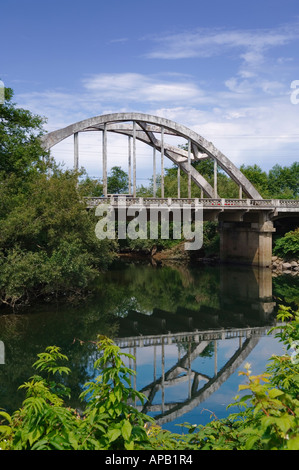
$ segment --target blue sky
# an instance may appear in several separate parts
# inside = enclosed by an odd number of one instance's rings
[[[237,165],[256,163],[267,170],[277,163],[283,166],[298,160],[299,132],[299,105],[291,103],[291,83],[299,78],[298,62],[299,38],[299,0],[237,0],[184,0],[153,0],[146,2],[131,0],[84,0],[39,1],[35,0],[0,0],[1,36],[0,77],[6,85],[14,89],[17,104],[47,118],[46,130],[54,130],[89,117],[119,111],[138,111],[166,117],[191,128],[210,141]],[[85,137],[80,140],[80,162],[92,176],[101,176],[100,136]],[[148,150],[140,147],[138,173],[139,182],[144,184],[151,175],[151,164]],[[126,158],[123,154],[124,143],[112,137],[109,167],[118,164],[126,168]],[[68,166],[72,164],[73,143],[69,139],[53,149],[53,155]]]

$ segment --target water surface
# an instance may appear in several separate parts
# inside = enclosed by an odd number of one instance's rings
[[[154,265],[149,261],[117,262],[108,272],[99,277],[96,294],[74,307],[61,303],[33,307],[17,314],[0,316],[0,338],[5,348],[5,363],[0,365],[0,408],[11,412],[19,406],[24,396],[17,388],[34,373],[32,365],[36,359],[36,355],[50,345],[58,345],[69,358],[69,366],[73,372],[65,381],[72,391],[72,406],[83,407],[77,397],[82,390],[84,383],[94,377],[93,363],[96,356],[95,341],[99,333],[113,338],[123,351],[132,353],[137,360],[126,363],[138,374],[132,380],[132,386],[144,392],[148,398],[147,406],[142,410],[155,417],[164,428],[178,431],[176,424],[186,422],[194,424],[204,423],[210,420],[211,413],[219,418],[227,416],[226,406],[232,402],[242,380],[238,375],[246,362],[251,362],[253,373],[263,372],[270,355],[283,352],[281,343],[266,332],[274,325],[278,301],[293,302],[298,300],[298,280],[289,276],[273,279],[270,269],[218,266]]]

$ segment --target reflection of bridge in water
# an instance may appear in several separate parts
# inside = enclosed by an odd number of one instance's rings
[[[148,400],[143,407],[137,406],[143,412],[153,415],[159,424],[170,422],[193,409],[205,401],[239,368],[257,344],[262,336],[266,335],[273,325],[274,320],[273,313],[275,304],[272,297],[272,278],[270,270],[261,269],[245,270],[232,268],[229,276],[227,270],[222,272],[220,284],[220,307],[215,309],[201,304],[197,311],[177,306],[176,312],[169,312],[154,308],[150,316],[131,310],[126,317],[119,319],[119,336],[114,340],[121,349],[126,349],[137,359],[128,365],[137,372],[138,364],[138,353],[144,351],[151,362],[147,367],[152,369],[152,378],[147,385],[141,387],[140,391],[145,394]],[[219,351],[219,341],[234,340],[233,351],[230,358],[225,362]],[[166,389],[182,385],[185,384],[184,397],[169,402],[166,398]],[[213,354],[208,371],[198,370],[198,358],[208,352]],[[167,348],[177,345],[178,357],[170,368],[167,358]],[[134,387],[137,381],[135,376]]]
[[[172,334],[141,336],[115,339],[115,342],[122,348],[128,348],[135,358],[137,348],[152,346],[154,350],[153,361],[153,381],[140,390],[148,399],[144,406],[136,406],[139,410],[149,414],[154,414],[158,424],[167,423],[188,412],[203,402],[219,388],[240,366],[257,344],[261,336],[266,334],[270,327],[254,327],[250,328],[220,329],[202,331],[184,332]],[[239,345],[236,351],[225,364],[218,371],[217,341],[231,339],[239,339]],[[205,351],[211,344],[214,349],[214,371],[213,375],[199,372],[192,367],[192,362]],[[178,385],[184,382],[188,384],[187,396],[179,402],[167,403],[165,399],[166,388]],[[180,348],[178,348],[178,358],[176,364],[165,372],[166,353],[165,348],[174,344],[184,346],[186,353],[180,358]],[[157,346],[161,347],[161,375],[157,378]],[[158,392],[161,392],[161,403],[157,404],[153,403]],[[136,370],[137,365],[135,361],[130,366]],[[134,379],[134,386],[136,389],[136,379]],[[205,385],[200,386],[201,382]]]

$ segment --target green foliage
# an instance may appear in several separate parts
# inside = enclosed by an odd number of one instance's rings
[[[220,250],[220,238],[218,230],[218,222],[206,221],[203,224],[203,250],[206,256],[217,255],[219,254]]]
[[[68,395],[63,383],[55,383],[51,380],[52,376],[63,376],[71,371],[60,362],[68,360],[57,347],[48,347],[45,352],[38,355],[38,359],[32,367],[47,374],[47,378],[35,375],[20,387],[26,391],[26,397],[21,408],[11,416],[4,411],[0,412],[0,448],[4,450],[88,450],[123,449],[132,450],[148,440],[144,424],[149,418],[138,412],[129,402],[136,400],[144,401],[143,395],[130,387],[130,377],[134,372],[126,367],[122,361],[119,349],[112,341],[101,335],[98,339],[98,347],[101,357],[95,361],[94,368],[99,369],[100,374],[95,381],[87,383],[81,396],[81,400],[87,400],[87,405],[83,414],[79,415],[77,411],[66,406],[62,397]]]
[[[108,193],[113,194],[115,194],[124,193],[128,191],[128,175],[118,166],[114,166],[110,171],[107,180]]]
[[[295,162],[288,167],[283,167],[276,165],[267,172],[262,170],[257,164],[251,165],[241,165],[240,170],[249,180],[265,199],[278,198],[289,199],[298,198],[299,192],[299,164]],[[239,187],[227,174],[218,167],[217,172],[217,188],[219,196],[225,198],[239,198]],[[164,183],[165,197],[177,197],[177,166],[165,169]],[[214,187],[214,164],[212,160],[203,160],[205,161],[195,162],[191,165],[201,173],[211,186]],[[180,191],[181,197],[188,197],[188,177],[185,173],[181,171]],[[138,196],[150,197],[153,196],[153,180],[148,187],[140,187],[138,190]],[[191,191],[192,197],[201,197],[201,189],[192,182],[191,185]],[[157,177],[157,197],[161,196],[161,179],[159,174]]]
[[[3,210],[1,220],[0,247],[0,301],[14,307],[29,302],[37,296],[50,297],[61,295],[71,297],[83,293],[95,278],[100,270],[106,268],[113,257],[114,243],[107,240],[101,241],[97,239],[94,231],[96,224],[95,216],[86,210],[77,190],[77,174],[70,172],[64,172],[56,170],[50,178],[41,173],[26,184],[26,188],[19,194],[14,203],[10,200],[10,211]],[[9,193],[6,199],[11,199]]]
[[[85,170],[82,170],[82,176],[84,175],[85,176],[80,178],[78,185],[78,190],[80,194],[84,197],[101,197],[103,193],[103,186],[102,182],[98,179],[93,179],[91,178],[87,175],[86,174]]]
[[[0,210],[0,221],[1,225],[0,240],[0,306],[7,305],[11,307],[23,305],[40,296],[47,298],[62,296],[69,299],[83,294],[101,269],[106,268],[113,258],[115,244],[106,240],[100,242],[95,235],[96,218],[86,210],[82,196],[100,190],[99,182],[95,183],[86,178],[78,183],[84,172],[63,171],[54,164],[47,152],[43,150],[39,139],[43,132],[44,121],[41,117],[33,115],[28,110],[18,109],[12,101],[13,91],[5,88],[5,103],[0,106],[0,183],[1,187]]]
[[[212,419],[207,425],[196,426],[182,423],[187,433],[178,434],[167,431],[156,425],[153,420],[136,409],[136,401],[144,402],[145,396],[131,388],[131,377],[135,372],[125,366],[121,356],[133,359],[131,355],[123,354],[113,341],[100,335],[97,343],[99,356],[94,365],[99,374],[95,380],[86,384],[85,389],[80,398],[86,405],[81,414],[67,406],[64,401],[68,391],[63,383],[63,376],[71,371],[62,363],[68,359],[55,346],[47,348],[44,353],[39,354],[34,366],[39,372],[47,374],[46,379],[36,374],[20,387],[26,391],[26,397],[20,409],[10,415],[4,410],[0,411],[0,449],[7,450],[128,450],[148,449],[161,451],[170,450],[299,450],[299,355],[290,354],[271,358],[266,373],[256,376],[251,373],[250,364],[246,364],[245,371],[240,373],[247,381],[238,387],[241,393],[230,407],[238,406],[240,411],[223,420]],[[287,351],[294,347],[294,342],[299,341],[299,315],[282,306],[277,319],[284,325],[274,328],[277,338],[285,344]]]
[[[122,361],[122,357],[134,359],[132,355],[120,353],[120,349],[108,338],[100,336],[98,345],[99,351],[103,353],[98,360],[95,361],[94,367],[102,372],[94,382],[90,382],[86,384],[86,389],[80,397],[89,401],[86,410],[86,420],[89,420],[91,428],[100,418],[101,422],[104,426],[100,433],[96,433],[94,438],[97,439],[97,446],[103,449],[123,449],[132,450],[147,440],[145,428],[145,422],[151,419],[136,410],[137,409],[130,403],[144,402],[145,398],[143,394],[131,388],[131,381],[130,376],[134,375],[134,371],[126,367]],[[90,433],[89,429],[86,430]]]
[[[152,253],[153,250],[158,251],[171,248],[177,245],[181,242],[183,238],[183,233],[181,238],[174,238],[174,226],[173,222],[169,222],[169,230],[170,231],[166,230],[167,233],[162,233],[162,227],[160,221],[156,223],[150,222],[146,222],[146,226],[143,231],[143,227],[136,223],[136,238],[127,235],[126,239],[122,240],[118,240],[119,247],[123,250],[128,250],[141,253],[147,254]],[[126,232],[128,235],[128,226],[129,222],[126,228]]]
[[[5,178],[10,175],[13,174],[23,178],[41,169],[45,169],[45,165],[44,161],[48,158],[48,154],[42,149],[38,138],[42,133],[44,119],[36,115],[32,115],[29,111],[22,109],[18,109],[12,101],[13,95],[13,91],[9,88],[5,88],[5,100],[4,104],[0,105],[0,177]]]
[[[299,162],[295,162],[289,167],[282,167],[276,164],[269,172],[268,177],[268,184],[269,192],[273,198],[298,198],[299,192]]]
[[[280,256],[285,259],[295,257],[299,257],[299,227],[296,230],[288,232],[282,237],[276,240],[273,250],[274,255]]]
[[[272,278],[273,288],[273,293],[274,297],[280,299],[280,303],[284,303],[285,305],[292,306],[294,309],[299,308],[299,280],[298,276],[279,276]]]
[[[241,171],[260,193],[264,198],[268,198],[269,196],[268,185],[268,176],[266,172],[261,169],[258,165],[254,164],[255,165],[242,165],[240,168]]]

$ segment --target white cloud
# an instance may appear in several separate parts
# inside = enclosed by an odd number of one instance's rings
[[[298,26],[295,24],[272,29],[252,30],[232,30],[203,28],[193,31],[182,32],[182,33],[157,36],[152,39],[158,46],[152,51],[147,54],[147,58],[164,59],[201,58],[209,57],[223,53],[228,50],[239,50],[242,57],[246,62],[255,63],[260,61],[262,57],[262,52],[270,48],[285,45],[296,38],[298,40]]]
[[[297,38],[299,34],[293,26],[287,29],[245,31],[201,30],[156,38],[157,48],[147,57],[164,58],[205,58],[220,54],[227,59],[225,70],[217,69],[214,77],[211,69],[204,77],[205,61],[200,61],[200,74],[170,73],[151,74],[131,72],[93,74],[82,79],[82,87],[76,92],[62,89],[19,95],[19,104],[35,113],[47,116],[49,120],[47,130],[53,130],[92,116],[110,113],[135,111],[162,116],[191,128],[212,142],[237,165],[256,162],[269,169],[276,163],[287,164],[298,159],[295,147],[298,143],[298,124],[299,107],[290,103],[290,82],[298,78],[296,64],[291,56],[291,50],[287,49],[287,55],[284,59],[281,47]],[[99,141],[93,142],[92,147],[82,144],[83,166],[87,160],[92,170],[100,167],[101,152]],[[56,155],[68,155],[72,163],[72,141]],[[145,152],[139,164],[149,172]],[[115,144],[115,156],[119,155],[118,144],[111,138],[111,143]],[[213,82],[208,81],[208,76],[213,76]],[[279,55],[275,50],[279,45]]]
[[[298,22],[271,29],[241,30],[213,29],[203,28],[196,30],[175,34],[163,35],[150,39],[156,44],[145,57],[152,59],[172,60],[177,59],[199,59],[198,65],[203,71],[202,76],[215,80],[215,73],[219,76],[231,92],[235,94],[250,94],[258,90],[267,93],[276,92],[283,86],[279,84],[280,79],[285,80],[287,67],[294,74],[294,66],[293,59],[289,56],[290,52],[289,47],[286,47],[286,58],[282,53],[284,45],[294,47],[299,39],[299,33]],[[215,70],[215,64],[210,62],[207,67],[204,60],[208,58],[225,59],[226,63]],[[225,78],[228,69],[232,75]]]
[[[186,125],[211,142],[231,160],[236,165],[257,163],[263,168],[269,170],[277,163],[283,166],[298,160],[298,147],[299,139],[297,127],[299,112],[299,106],[291,105],[288,95],[283,95],[253,102],[244,106],[232,102],[230,107],[214,107],[203,109],[189,107],[157,108],[156,114]],[[221,94],[218,95],[219,101],[221,103]]]
[[[84,80],[83,83],[86,90],[101,98],[102,101],[108,101],[122,103],[132,102],[136,103],[163,102],[173,103],[174,102],[183,102],[187,100],[194,100],[198,101],[206,99],[203,91],[198,87],[194,81],[188,80],[183,75],[178,81],[178,74],[176,74],[176,80],[161,77],[135,73],[116,73],[114,74],[98,74]]]

